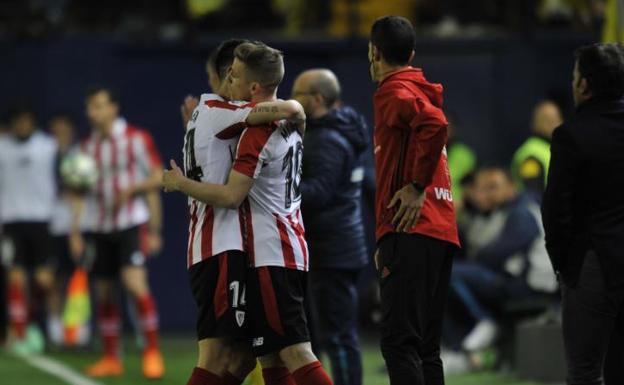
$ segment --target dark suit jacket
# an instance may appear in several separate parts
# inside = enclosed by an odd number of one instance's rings
[[[598,255],[607,285],[611,287],[624,286],[624,98],[619,100],[592,99],[582,104],[571,118],[554,131],[551,149],[551,157],[547,187],[543,197],[542,212],[546,238],[546,245],[554,268],[566,285],[575,286],[587,251],[593,249]]]

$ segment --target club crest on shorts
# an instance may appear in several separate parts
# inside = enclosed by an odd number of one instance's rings
[[[246,312],[237,310],[235,313],[235,318],[237,323],[239,327],[242,327],[245,319],[245,313]]]
[[[145,262],[145,258],[144,254],[140,251],[137,250],[131,255],[130,260],[132,265],[135,266],[142,266]]]
[[[262,337],[256,337],[258,338],[254,338],[252,342],[252,347],[258,347],[263,345],[264,343],[264,338]]]

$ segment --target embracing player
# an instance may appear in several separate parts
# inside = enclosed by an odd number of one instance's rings
[[[198,363],[189,380],[188,385],[239,384],[256,365],[248,345],[244,343],[243,326],[246,317],[245,304],[245,292],[247,265],[247,256],[244,251],[245,232],[242,212],[235,207],[216,207],[191,197],[189,201],[190,218],[187,261],[191,286],[198,308],[197,333],[199,349]],[[231,101],[227,77],[234,59],[234,51],[244,40],[233,39],[221,43],[210,56],[207,67],[210,84],[215,93],[203,94],[191,113],[188,108],[194,104],[192,99],[187,99],[183,108],[183,118],[187,123],[184,152],[185,175],[196,183],[226,183],[240,134],[247,124],[259,124],[290,118],[301,120],[305,118],[302,107],[296,101],[273,101],[257,104],[248,102],[250,97],[241,97],[239,101]]]
[[[250,126],[241,135],[232,169],[224,184],[204,183],[185,177],[181,169],[171,160],[172,170],[166,170],[163,181],[166,191],[181,191],[198,201],[212,206],[228,208],[242,208],[246,246],[251,267],[248,272],[246,298],[248,326],[252,339],[253,351],[262,364],[265,384],[294,383],[301,385],[324,385],[332,383],[311,349],[304,307],[305,276],[308,266],[307,251],[302,220],[299,208],[301,199],[298,187],[301,175],[302,141],[298,130],[285,125],[280,127],[272,125]],[[261,43],[243,43],[236,48],[230,76],[232,96],[236,99],[249,99],[253,102],[276,100],[277,88],[283,77],[284,70],[282,53]],[[184,165],[188,175],[188,164]]]

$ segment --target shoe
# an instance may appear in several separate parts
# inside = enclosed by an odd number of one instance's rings
[[[498,334],[498,326],[491,320],[487,319],[478,322],[477,324],[464,340],[462,344],[463,349],[469,352],[472,352],[481,350],[491,346],[494,342]]]
[[[444,374],[463,374],[471,371],[471,367],[470,362],[466,354],[462,352],[448,351],[443,351],[441,354],[441,359],[443,363]]]
[[[165,370],[164,361],[161,352],[157,349],[147,349],[143,354],[142,368],[144,377],[148,379],[158,379],[163,378]]]
[[[123,375],[123,366],[119,358],[113,357],[105,357],[100,360],[86,369],[86,374],[91,377],[97,378],[110,377],[115,377]]]

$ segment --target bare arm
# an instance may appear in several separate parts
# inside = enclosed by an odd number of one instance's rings
[[[147,241],[148,247],[148,255],[156,254],[161,251],[163,242],[162,241],[162,201],[159,190],[150,190],[145,196],[146,202],[148,206],[149,214]]]
[[[275,121],[284,120],[295,123],[299,132],[303,135],[305,128],[305,124],[306,116],[303,108],[301,104],[295,100],[287,100],[285,101],[281,101],[263,102],[256,105],[252,110],[247,118],[246,122],[250,125],[257,125],[270,123]]]
[[[228,180],[225,185],[199,182],[185,177],[182,171],[177,165],[174,160],[170,160],[171,170],[165,170],[163,177],[163,185],[166,192],[179,191],[193,198],[212,206],[222,207],[232,209],[238,208],[248,194],[253,185],[254,179],[247,176],[234,170],[230,172]]]
[[[71,257],[76,261],[80,259],[84,253],[85,247],[84,239],[81,232],[81,222],[84,212],[86,204],[86,200],[84,196],[77,193],[69,193],[68,198],[71,210],[71,227],[69,237],[69,246]]]

